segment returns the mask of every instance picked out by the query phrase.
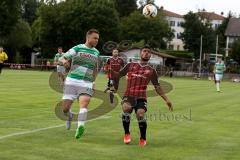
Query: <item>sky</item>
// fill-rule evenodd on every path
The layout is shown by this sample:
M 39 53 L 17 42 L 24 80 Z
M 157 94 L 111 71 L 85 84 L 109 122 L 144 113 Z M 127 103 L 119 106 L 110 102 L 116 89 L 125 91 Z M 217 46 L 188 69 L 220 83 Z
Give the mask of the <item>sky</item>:
M 240 1 L 238 0 L 155 0 L 156 5 L 160 7 L 163 6 L 164 8 L 165 9 L 182 15 L 186 14 L 190 11 L 197 12 L 199 8 L 200 9 L 204 9 L 209 12 L 214 12 L 218 14 L 224 13 L 224 16 L 227 16 L 229 12 L 230 11 L 238 17 L 239 17 L 240 13 Z M 59 1 L 64 1 L 62 0 L 56 0 Z
M 197 13 L 198 9 L 204 9 L 209 12 L 214 12 L 218 14 L 221 14 L 221 12 L 224 12 L 224 16 L 228 16 L 227 15 L 230 10 L 232 12 L 238 16 L 240 15 L 240 1 L 236 0 L 155 0 L 156 5 L 160 7 L 163 6 L 166 10 L 174 12 L 182 15 L 188 13 L 190 10 Z

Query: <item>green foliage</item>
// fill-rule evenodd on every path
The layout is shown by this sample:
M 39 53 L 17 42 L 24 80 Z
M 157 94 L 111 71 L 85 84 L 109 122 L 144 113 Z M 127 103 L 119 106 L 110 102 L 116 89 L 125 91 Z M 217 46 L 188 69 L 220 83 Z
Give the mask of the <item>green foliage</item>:
M 232 52 L 231 57 L 240 63 L 240 40 L 238 40 L 234 42 L 232 46 Z
M 36 11 L 39 6 L 39 1 L 37 0 L 21 0 L 22 2 L 21 7 L 22 5 L 22 18 L 26 21 L 31 25 L 34 21 L 36 18 Z
M 224 53 L 224 49 L 226 46 L 226 41 L 225 32 L 229 21 L 232 16 L 231 12 L 230 11 L 227 17 L 227 18 L 224 19 L 221 25 L 217 28 L 216 33 L 219 37 L 219 41 L 218 39 L 219 43 L 218 42 L 219 46 L 220 50 L 219 48 L 220 53 L 224 54 L 222 53 Z
M 5 43 L 6 38 L 13 28 L 14 28 L 18 21 L 18 19 L 20 16 L 20 1 L 18 0 L 1 0 L 0 3 L 0 24 L 1 22 L 0 29 L 0 45 L 6 44 Z
M 53 2 L 46 4 L 45 3 L 40 6 L 38 14 L 39 16 L 37 20 L 33 25 L 34 39 L 40 41 L 38 42 L 42 47 L 43 53 L 47 53 L 46 57 L 53 56 L 53 49 L 58 47 L 59 45 L 64 47 L 64 49 L 68 49 L 74 45 L 76 45 L 80 43 L 84 43 L 85 39 L 85 35 L 86 31 L 92 28 L 97 28 L 100 32 L 100 41 L 98 46 L 102 46 L 105 41 L 111 40 L 115 41 L 118 40 L 120 28 L 119 27 L 119 19 L 118 14 L 116 10 L 112 1 L 100 0 L 93 0 L 89 1 L 81 0 L 68 0 L 68 1 L 57 4 Z
M 152 19 L 145 18 L 139 11 L 136 11 L 129 15 L 131 16 L 122 19 L 122 35 L 121 39 L 125 39 L 132 40 L 136 42 L 143 40 L 147 43 L 151 45 L 152 47 L 159 48 L 163 47 L 165 42 L 164 39 L 170 40 L 173 36 L 173 34 L 171 30 L 163 16 L 164 15 L 158 14 L 158 16 Z
M 130 13 L 131 13 L 137 9 L 137 0 L 114 0 L 117 1 L 114 3 L 116 3 L 115 5 L 120 17 L 125 17 L 130 15 Z
M 28 23 L 22 20 L 19 20 L 17 24 L 12 31 L 8 37 L 7 42 L 8 45 L 17 50 L 21 49 L 23 47 L 31 47 L 32 45 L 31 29 Z
M 213 29 L 211 28 L 211 24 L 208 18 L 198 13 L 189 12 L 189 13 L 184 16 L 185 22 L 181 24 L 184 29 L 184 31 L 181 35 L 181 37 L 183 41 L 185 44 L 185 48 L 188 49 L 193 52 L 195 57 L 199 57 L 200 41 L 201 34 L 203 37 L 203 53 L 207 53 L 214 52 L 215 48 L 215 40 L 216 36 Z

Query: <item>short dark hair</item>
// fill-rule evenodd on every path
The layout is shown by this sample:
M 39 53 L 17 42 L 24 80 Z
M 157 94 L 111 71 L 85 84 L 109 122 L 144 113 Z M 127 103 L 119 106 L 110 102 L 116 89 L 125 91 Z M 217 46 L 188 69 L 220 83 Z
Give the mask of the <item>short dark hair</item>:
M 141 52 L 143 49 L 150 49 L 151 51 L 151 49 L 150 45 L 147 44 L 145 45 L 141 48 Z
M 62 49 L 61 45 L 59 48 L 58 46 L 58 49 Z
M 92 29 L 88 30 L 86 34 L 87 36 L 93 34 L 91 33 L 95 33 L 99 34 L 99 31 L 95 29 Z

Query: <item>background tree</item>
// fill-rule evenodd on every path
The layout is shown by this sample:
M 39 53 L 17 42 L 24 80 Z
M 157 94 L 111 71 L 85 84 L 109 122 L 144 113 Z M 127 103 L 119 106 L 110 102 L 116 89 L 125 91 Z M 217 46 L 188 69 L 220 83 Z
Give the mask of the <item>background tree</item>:
M 122 21 L 122 34 L 121 39 L 124 39 L 131 40 L 134 42 L 138 42 L 142 40 L 146 43 L 150 44 L 152 47 L 157 48 L 164 48 L 166 45 L 166 40 L 170 40 L 173 38 L 173 34 L 167 22 L 161 14 L 157 14 L 159 15 L 153 19 L 149 19 L 144 17 L 140 12 L 141 11 L 136 11 L 129 15 L 131 16 L 125 17 Z
M 232 14 L 233 13 L 229 12 L 227 17 L 223 20 L 222 24 L 217 28 L 216 33 L 218 35 L 219 39 L 219 44 L 218 42 L 219 48 L 219 53 L 224 54 L 225 50 L 224 50 L 226 46 L 226 39 L 225 32 L 229 21 L 232 16 Z
M 196 13 L 190 12 L 188 14 L 184 15 L 184 18 L 185 22 L 181 24 L 184 29 L 184 31 L 181 35 L 181 38 L 185 44 L 185 49 L 187 49 L 190 51 L 194 52 L 194 55 L 196 58 L 199 57 L 200 41 L 201 34 L 203 37 L 203 53 L 208 53 L 215 52 L 215 48 L 216 36 L 213 29 L 212 28 L 209 19 L 200 13 Z
M 119 17 L 125 17 L 129 15 L 131 14 L 129 13 L 131 13 L 137 9 L 137 0 L 114 0 L 116 1 L 115 4 L 117 10 L 119 14 Z
M 240 62 L 240 40 L 238 40 L 234 42 L 232 46 L 232 53 L 231 56 L 230 54 L 231 58 L 235 59 L 239 64 Z
M 18 20 L 20 16 L 20 1 L 18 0 L 1 0 L 0 3 L 0 23 L 1 21 L 0 30 L 0 45 L 4 45 L 6 40 L 7 36 L 15 26 L 18 22 Z
M 23 47 L 30 48 L 31 48 L 32 44 L 31 29 L 28 23 L 20 19 L 17 24 L 13 29 L 9 35 L 6 41 L 7 47 L 11 49 L 11 51 L 9 54 L 11 58 L 15 57 L 14 60 L 17 63 L 22 63 L 27 62 L 23 60 L 25 59 L 29 59 L 27 58 L 30 57 L 31 53 L 29 52 L 23 52 L 21 55 L 21 50 L 25 48 Z
M 114 6 L 115 6 L 114 1 L 100 0 L 93 0 L 89 1 L 83 0 L 69 0 L 58 4 L 54 1 L 50 1 L 47 3 L 42 3 L 38 11 L 38 19 L 33 23 L 34 39 L 38 40 L 37 44 L 41 44 L 42 52 L 48 57 L 52 57 L 55 52 L 56 48 L 60 45 L 66 50 L 73 46 L 80 43 L 84 43 L 85 39 L 85 34 L 87 30 L 91 28 L 97 28 L 100 32 L 100 41 L 98 46 L 100 50 L 103 43 L 109 40 L 117 41 L 119 38 L 119 19 L 117 11 Z
M 37 0 L 21 0 L 21 5 L 22 11 L 21 9 L 22 14 L 22 18 L 31 25 L 32 25 L 33 21 L 36 19 L 36 13 L 38 6 L 39 8 L 40 2 Z

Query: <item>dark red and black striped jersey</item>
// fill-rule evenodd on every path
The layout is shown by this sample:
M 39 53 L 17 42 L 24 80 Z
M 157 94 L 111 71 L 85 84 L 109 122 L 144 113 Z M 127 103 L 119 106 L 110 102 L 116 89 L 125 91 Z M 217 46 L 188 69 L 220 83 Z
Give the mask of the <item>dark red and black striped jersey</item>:
M 151 80 L 152 83 L 155 87 L 159 85 L 158 78 L 156 70 L 149 65 L 150 64 L 142 65 L 139 63 L 135 63 L 131 62 L 133 63 L 129 63 L 119 72 L 119 76 L 121 77 L 126 75 L 126 73 L 128 77 L 127 80 L 127 87 L 125 92 L 124 95 L 125 96 L 140 98 L 146 99 L 147 97 L 146 93 L 147 87 L 147 86 Z
M 122 58 L 118 57 L 116 58 L 112 57 L 107 60 L 108 70 L 112 70 L 116 72 L 119 72 L 124 65 L 124 62 Z M 112 75 L 110 71 L 108 75 L 110 79 L 111 77 L 112 79 Z

